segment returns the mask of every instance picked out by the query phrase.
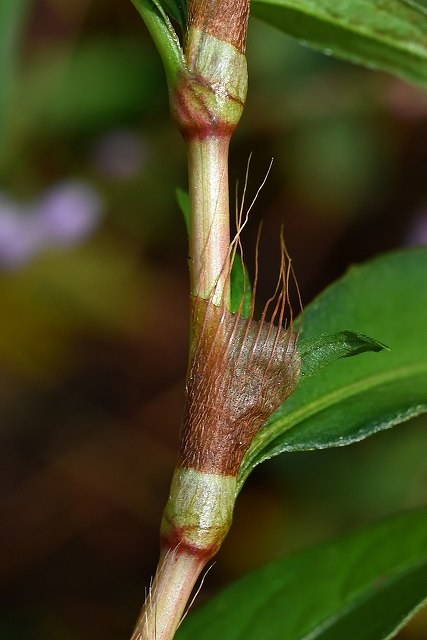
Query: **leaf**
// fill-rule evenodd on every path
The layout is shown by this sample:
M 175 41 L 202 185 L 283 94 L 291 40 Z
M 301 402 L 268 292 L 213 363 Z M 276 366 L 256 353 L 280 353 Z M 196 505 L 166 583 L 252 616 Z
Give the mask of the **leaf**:
M 281 637 L 290 640 L 386 640 L 395 636 L 398 631 L 427 599 L 427 508 L 398 516 L 360 531 L 340 541 L 321 545 L 290 557 L 276 561 L 253 572 L 224 590 L 186 620 L 177 635 L 177 640 L 261 640 L 276 640 Z
M 252 291 L 249 274 L 242 260 L 240 254 L 236 253 L 233 264 L 230 276 L 230 284 L 231 292 L 230 309 L 232 313 L 237 313 L 243 300 L 241 312 L 243 318 L 249 317 L 251 311 L 252 301 Z M 188 236 L 190 233 L 190 200 L 187 192 L 179 188 L 177 188 L 175 193 L 179 207 L 183 215 Z
M 348 357 L 371 351 L 378 352 L 388 348 L 379 342 L 362 334 L 349 331 L 342 331 L 334 334 L 323 334 L 305 340 L 301 339 L 299 342 L 299 352 L 301 360 L 301 369 L 299 383 L 300 383 L 318 372 L 323 367 L 341 358 Z
M 314 48 L 337 57 L 394 74 L 427 89 L 427 9 L 419 4 L 410 0 L 252 0 L 251 9 L 253 15 L 274 26 Z
M 144 21 L 150 33 L 162 59 L 167 77 L 168 84 L 173 86 L 177 81 L 177 76 L 185 67 L 183 52 L 177 35 L 168 17 L 163 5 L 172 6 L 173 0 L 137 0 L 132 0 L 132 2 Z
M 334 333 L 344 326 L 351 327 L 359 333 L 377 336 L 392 348 L 374 357 L 370 354 L 363 354 L 354 359 L 340 359 L 302 383 L 290 397 L 271 417 L 255 438 L 243 461 L 238 478 L 240 488 L 255 465 L 284 451 L 298 451 L 350 444 L 427 411 L 427 248 L 421 248 L 381 256 L 363 265 L 351 268 L 347 274 L 322 293 L 304 312 L 303 336 L 305 340 L 312 340 L 316 335 Z
M 187 18 L 187 4 L 186 0 L 159 0 L 165 12 L 175 20 L 180 26 L 183 32 L 185 31 Z

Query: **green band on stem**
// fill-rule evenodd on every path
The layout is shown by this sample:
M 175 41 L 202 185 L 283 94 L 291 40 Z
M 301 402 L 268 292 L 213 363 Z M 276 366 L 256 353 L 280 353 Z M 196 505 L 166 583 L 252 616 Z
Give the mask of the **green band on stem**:
M 188 32 L 185 49 L 185 55 L 190 72 L 201 78 L 210 85 L 215 88 L 226 97 L 232 98 L 243 105 L 245 101 L 247 92 L 247 65 L 245 56 L 237 50 L 234 46 L 196 28 L 192 26 Z M 238 117 L 240 118 L 242 106 Z
M 191 549 L 195 554 L 214 555 L 225 537 L 231 524 L 236 492 L 236 477 L 205 473 L 191 469 L 176 468 L 172 482 L 169 498 L 164 512 L 161 533 L 164 541 L 170 540 L 173 548 L 176 544 Z

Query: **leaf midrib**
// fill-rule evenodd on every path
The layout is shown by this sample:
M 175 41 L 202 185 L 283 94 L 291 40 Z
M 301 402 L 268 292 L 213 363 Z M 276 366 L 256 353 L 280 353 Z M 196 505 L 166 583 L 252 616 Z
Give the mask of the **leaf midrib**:
M 307 17 L 317 19 L 329 25 L 365 38 L 372 41 L 378 41 L 396 50 L 398 50 L 422 59 L 427 59 L 427 44 L 414 44 L 406 40 L 400 41 L 390 38 L 378 33 L 374 35 L 372 31 L 358 27 L 353 22 L 346 22 L 341 19 L 335 19 L 325 11 L 309 11 L 303 7 L 298 7 L 286 5 L 278 5 L 270 0 L 256 0 L 255 4 L 262 5 L 272 6 L 277 9 L 281 6 L 288 10 L 295 11 L 306 15 Z
M 289 428 L 313 415 L 349 398 L 360 394 L 371 389 L 377 388 L 389 382 L 393 382 L 409 378 L 423 373 L 427 374 L 427 362 L 420 361 L 409 366 L 402 367 L 366 377 L 324 395 L 319 399 L 308 403 L 301 407 L 282 417 L 275 420 L 271 426 L 267 426 L 258 433 L 256 444 L 251 452 L 262 449 L 265 443 L 273 439 L 278 432 L 289 430 Z
M 372 591 L 372 585 L 368 585 L 364 588 L 362 588 L 358 596 L 357 596 L 335 614 L 331 614 L 328 618 L 318 623 L 313 629 L 302 636 L 299 640 L 321 640 L 323 633 L 331 629 L 333 625 L 341 620 L 351 613 L 355 611 L 369 599 Z M 392 574 L 382 583 L 380 587 L 376 589 L 376 594 L 380 593 L 410 574 L 415 571 L 427 565 L 427 560 L 425 559 L 404 568 L 400 567 L 399 570 Z M 384 640 L 393 637 L 402 627 L 407 617 L 402 620 L 400 625 L 391 633 L 394 635 L 387 635 Z M 427 599 L 427 595 L 422 604 L 420 603 L 417 608 L 421 608 Z

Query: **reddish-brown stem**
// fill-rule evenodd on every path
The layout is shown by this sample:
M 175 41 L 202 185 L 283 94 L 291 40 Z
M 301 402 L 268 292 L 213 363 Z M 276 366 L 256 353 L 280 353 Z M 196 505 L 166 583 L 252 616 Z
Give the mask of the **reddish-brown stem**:
M 207 561 L 206 557 L 191 553 L 178 547 L 167 551 L 160 560 L 156 575 L 140 614 L 134 631 L 131 640 L 169 640 L 173 637 L 183 615 L 195 584 Z

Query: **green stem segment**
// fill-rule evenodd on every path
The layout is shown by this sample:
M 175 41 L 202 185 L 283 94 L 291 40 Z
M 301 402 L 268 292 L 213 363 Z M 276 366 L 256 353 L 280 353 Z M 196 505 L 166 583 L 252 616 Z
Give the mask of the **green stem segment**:
M 188 145 L 189 189 L 191 206 L 190 241 L 190 262 L 191 290 L 192 294 L 206 299 L 213 296 L 213 301 L 219 305 L 224 295 L 224 302 L 228 304 L 230 292 L 228 282 L 228 264 L 230 240 L 229 221 L 228 164 L 229 138 L 220 136 L 189 140 Z
M 155 579 L 151 587 L 139 617 L 136 627 L 132 636 L 132 640 L 168 640 L 173 637 L 185 610 L 187 603 L 190 598 L 195 582 L 203 569 L 204 562 L 191 554 L 176 550 L 169 550 L 161 556 Z
M 188 29 L 185 51 L 187 70 L 180 77 L 171 99 L 172 114 L 187 144 L 190 200 L 191 207 L 190 244 L 190 273 L 192 294 L 205 298 L 212 296 L 216 304 L 229 301 L 228 270 L 228 256 L 230 240 L 228 169 L 228 156 L 229 142 L 242 114 L 247 88 L 247 71 L 245 56 L 231 44 L 193 26 Z

